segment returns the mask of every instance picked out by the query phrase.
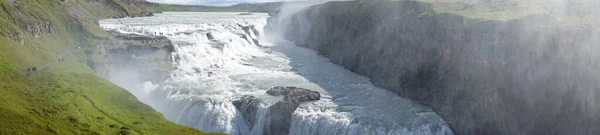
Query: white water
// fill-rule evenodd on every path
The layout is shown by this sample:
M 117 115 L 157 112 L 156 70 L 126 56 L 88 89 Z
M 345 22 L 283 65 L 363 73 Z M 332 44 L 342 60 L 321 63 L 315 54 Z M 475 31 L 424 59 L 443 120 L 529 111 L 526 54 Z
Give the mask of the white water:
M 174 42 L 176 50 L 172 55 L 176 59 L 173 63 L 176 68 L 166 82 L 148 82 L 141 80 L 134 82 L 121 80 L 128 78 L 123 76 L 112 77 L 111 81 L 129 90 L 143 102 L 150 105 L 163 114 L 167 119 L 208 132 L 219 132 L 232 134 L 255 135 L 264 134 L 261 127 L 268 124 L 264 119 L 268 113 L 268 106 L 282 99 L 268 95 L 264 92 L 273 86 L 294 86 L 306 88 L 320 92 L 323 96 L 320 101 L 304 103 L 294 112 L 290 131 L 292 135 L 332 135 L 401 134 L 452 134 L 445 122 L 427 107 L 417 105 L 386 90 L 373 86 L 366 77 L 360 76 L 332 63 L 328 59 L 318 56 L 314 51 L 298 47 L 287 41 L 274 39 L 268 40 L 264 37 L 260 40 L 262 47 L 242 38 L 241 35 L 256 38 L 265 33 L 261 30 L 266 24 L 267 14 L 260 14 L 241 16 L 236 13 L 164 13 L 151 17 L 101 20 L 101 26 L 108 30 L 115 30 L 125 33 L 132 33 L 150 35 L 165 35 Z M 245 95 L 252 95 L 267 101 L 258 111 L 255 126 L 251 129 L 231 102 Z M 260 34 L 247 34 L 239 25 L 247 26 L 254 25 Z M 211 41 L 207 39 L 206 33 L 212 33 L 216 40 Z

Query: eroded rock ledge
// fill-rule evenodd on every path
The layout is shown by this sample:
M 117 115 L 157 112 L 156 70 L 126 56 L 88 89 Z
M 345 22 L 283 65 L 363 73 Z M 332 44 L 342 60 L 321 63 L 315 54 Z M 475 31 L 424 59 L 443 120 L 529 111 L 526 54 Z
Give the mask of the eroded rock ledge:
M 109 31 L 110 39 L 94 48 L 89 49 L 87 53 L 92 56 L 88 61 L 88 65 L 94 68 L 101 76 L 105 77 L 118 76 L 122 74 L 132 74 L 134 78 L 131 79 L 148 80 L 155 82 L 161 82 L 169 76 L 168 72 L 173 69 L 171 53 L 174 52 L 174 47 L 170 40 L 163 36 L 151 36 L 131 34 L 124 34 L 112 31 Z
M 268 114 L 266 115 L 265 122 L 263 129 L 265 135 L 277 135 L 288 134 L 289 132 L 292 120 L 292 114 L 302 102 L 315 101 L 320 100 L 321 96 L 319 92 L 313 91 L 307 89 L 295 87 L 283 87 L 280 86 L 269 89 L 266 93 L 272 96 L 284 96 L 284 100 L 276 103 L 268 107 Z M 233 102 L 234 106 L 239 110 L 249 126 L 249 128 L 254 128 L 256 121 L 256 115 L 259 109 L 263 102 L 264 101 L 253 96 L 245 96 L 240 99 Z

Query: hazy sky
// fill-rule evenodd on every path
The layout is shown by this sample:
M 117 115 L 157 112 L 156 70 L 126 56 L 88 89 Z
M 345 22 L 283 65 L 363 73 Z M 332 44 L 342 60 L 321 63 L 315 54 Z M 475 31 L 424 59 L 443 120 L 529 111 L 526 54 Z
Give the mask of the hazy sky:
M 222 6 L 226 6 L 241 3 L 251 3 L 266 2 L 285 1 L 294 1 L 292 0 L 148 0 L 148 1 L 160 3 L 175 4 L 195 5 L 203 5 Z

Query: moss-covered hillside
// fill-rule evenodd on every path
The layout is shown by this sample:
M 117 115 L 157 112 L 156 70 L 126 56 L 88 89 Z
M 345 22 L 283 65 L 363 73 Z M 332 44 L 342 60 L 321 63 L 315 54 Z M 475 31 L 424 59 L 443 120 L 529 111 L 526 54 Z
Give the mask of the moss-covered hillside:
M 108 135 L 117 134 L 174 134 L 178 135 L 189 134 L 202 134 L 202 132 L 188 127 L 182 126 L 166 120 L 162 115 L 146 105 L 140 102 L 130 93 L 97 76 L 94 71 L 82 62 L 83 54 L 78 51 L 66 54 L 64 62 L 49 67 L 48 70 L 26 75 L 28 67 L 38 67 L 38 71 L 44 65 L 57 61 L 60 55 L 71 49 L 80 47 L 85 48 L 95 46 L 94 42 L 105 40 L 107 35 L 97 24 L 97 20 L 103 18 L 147 15 L 158 11 L 158 5 L 137 0 L 0 0 L 0 134 L 104 134 Z

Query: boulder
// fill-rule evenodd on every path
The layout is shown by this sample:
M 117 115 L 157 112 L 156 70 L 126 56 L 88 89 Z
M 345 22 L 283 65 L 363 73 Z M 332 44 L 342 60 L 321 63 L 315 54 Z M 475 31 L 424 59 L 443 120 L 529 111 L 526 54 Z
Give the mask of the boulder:
M 313 101 L 319 100 L 321 96 L 319 92 L 313 91 L 307 89 L 295 87 L 284 87 L 279 86 L 271 88 L 267 92 L 268 94 L 274 96 L 284 96 L 284 100 L 276 103 L 268 107 L 268 113 L 264 120 L 266 122 L 263 128 L 264 135 L 281 135 L 288 134 L 290 129 L 292 120 L 292 116 L 294 112 L 302 102 Z M 247 124 L 250 128 L 254 128 L 257 119 L 256 115 L 259 108 L 263 101 L 263 100 L 256 98 L 257 97 L 247 95 L 237 100 L 233 101 L 233 105 L 240 111 Z
M 233 105 L 240 111 L 247 124 L 252 129 L 256 121 L 256 114 L 258 110 L 260 105 L 263 101 L 253 96 L 244 96 L 240 99 L 235 101 L 233 101 Z
M 291 125 L 293 112 L 296 110 L 300 103 L 310 101 L 315 101 L 320 99 L 320 93 L 306 89 L 302 88 L 294 87 L 284 87 L 278 86 L 274 87 L 267 91 L 267 94 L 274 96 L 284 96 L 284 101 L 281 101 L 269 107 L 269 120 L 268 118 L 269 124 L 264 127 L 265 135 L 279 135 L 288 134 Z
M 274 87 L 267 91 L 268 94 L 274 96 L 284 96 L 284 100 L 287 101 L 296 103 L 300 103 L 302 102 L 319 100 L 321 96 L 320 97 L 320 93 L 306 89 L 302 88 L 294 87 L 286 87 L 276 86 L 278 87 Z
M 293 102 L 281 101 L 269 107 L 269 113 L 268 118 L 269 124 L 264 127 L 263 131 L 265 131 L 263 135 L 282 135 L 289 134 L 290 126 L 291 128 L 292 117 L 293 113 L 299 105 L 299 104 Z
M 208 39 L 212 41 L 215 40 L 214 35 L 213 37 L 212 33 L 206 33 L 207 40 Z

